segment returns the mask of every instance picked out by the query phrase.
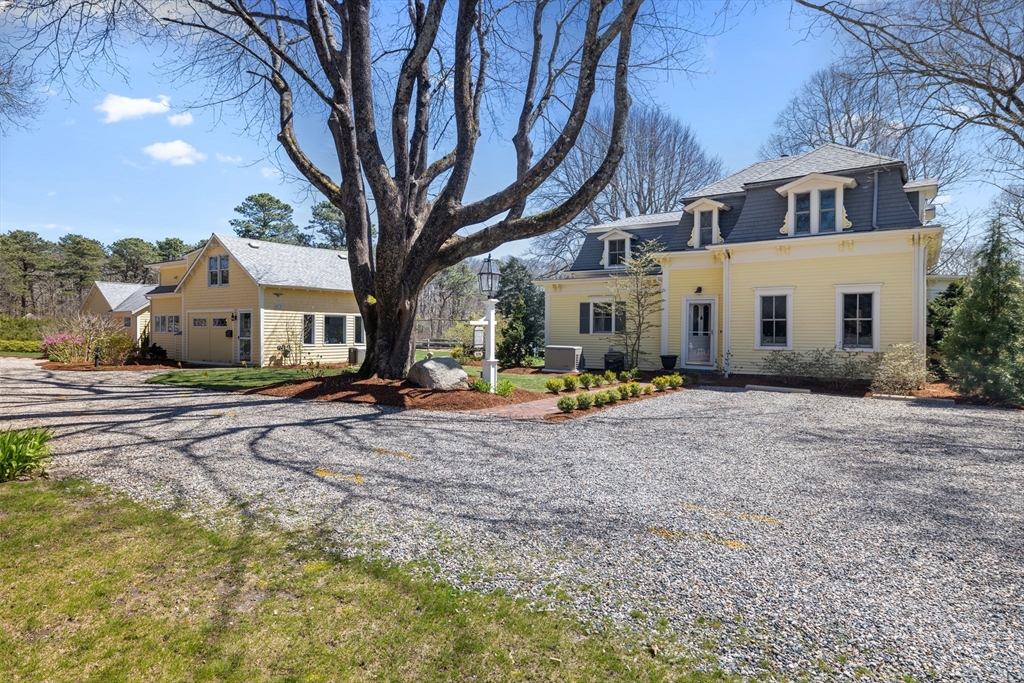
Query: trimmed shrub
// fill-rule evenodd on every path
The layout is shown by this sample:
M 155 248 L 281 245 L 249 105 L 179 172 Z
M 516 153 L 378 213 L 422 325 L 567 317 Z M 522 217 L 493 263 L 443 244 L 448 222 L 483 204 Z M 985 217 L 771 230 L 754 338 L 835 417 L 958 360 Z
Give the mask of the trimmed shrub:
M 565 385 L 564 380 L 557 378 L 553 378 L 546 381 L 545 384 L 546 389 L 551 392 L 556 394 L 562 391 Z
M 643 392 L 642 390 L 643 395 L 647 396 L 652 395 L 653 391 L 653 387 L 649 384 L 643 387 Z
M 155 360 L 163 360 L 167 359 L 168 355 L 166 349 L 158 345 L 151 345 L 148 350 L 148 357 Z
M 23 341 L 19 340 L 0 340 L 0 352 L 27 353 L 37 353 L 41 352 L 41 342 L 34 340 Z
M 51 431 L 43 428 L 30 428 L 20 430 L 14 429 L 0 430 L 0 481 L 5 481 L 43 471 L 45 465 L 49 458 L 49 442 L 53 435 Z
M 613 391 L 617 391 L 619 398 L 623 400 L 627 400 L 630 396 L 630 389 L 628 384 L 621 384 Z
M 671 389 L 676 389 L 680 388 L 683 384 L 683 378 L 677 373 L 668 376 L 668 384 Z
M 45 337 L 41 345 L 40 351 L 51 361 L 60 363 L 85 362 L 89 361 L 89 348 L 85 345 L 85 340 L 81 337 L 69 334 L 59 334 Z
M 583 373 L 577 377 L 579 383 L 585 390 L 589 390 L 594 384 L 595 377 L 589 373 Z
M 619 392 L 615 389 L 608 389 L 603 392 L 606 399 L 606 403 L 610 404 L 614 404 L 618 401 L 620 397 Z
M 475 391 L 482 393 L 490 393 L 490 383 L 486 381 L 481 378 L 475 378 L 469 382 L 470 388 Z
M 798 384 L 807 379 L 817 380 L 834 390 L 842 389 L 871 379 L 877 368 L 878 359 L 875 354 L 863 354 L 855 352 L 840 352 L 833 349 L 814 349 L 806 352 L 782 351 L 773 351 L 767 354 L 757 366 L 761 373 L 772 377 L 784 384 Z
M 451 351 L 451 357 L 455 360 L 461 364 L 468 360 L 467 355 L 463 347 L 461 346 L 455 346 Z
M 607 399 L 603 392 L 598 392 L 593 395 L 593 403 L 594 407 L 602 407 L 607 404 Z
M 565 390 L 570 392 L 575 391 L 578 385 L 578 378 L 573 375 L 567 375 L 562 378 L 564 385 Z
M 578 409 L 583 410 L 587 410 L 593 405 L 594 401 L 594 396 L 588 393 L 582 393 L 576 397 Z
M 610 384 L 616 382 L 617 378 L 615 372 L 611 370 L 606 370 L 603 375 L 605 382 Z
M 101 359 L 101 363 L 108 365 L 119 366 L 123 365 L 128 359 L 139 350 L 131 334 L 122 331 L 120 332 L 115 332 L 105 336 L 99 343 L 99 348 Z
M 905 395 L 915 390 L 921 389 L 931 379 L 926 364 L 927 360 L 925 354 L 919 350 L 915 344 L 897 344 L 892 346 L 892 350 L 884 353 L 871 385 L 871 390 L 876 393 L 887 394 L 901 394 Z
M 44 330 L 52 326 L 55 320 L 49 318 L 34 318 L 0 315 L 0 339 L 12 341 L 39 341 L 45 336 Z
M 593 375 L 593 386 L 598 387 L 602 386 L 607 383 L 604 377 L 603 374 L 598 373 Z
M 570 395 L 563 395 L 558 401 L 557 405 L 560 410 L 567 413 L 576 409 L 577 405 L 577 397 Z
M 514 386 L 511 380 L 505 378 L 499 380 L 495 388 L 495 393 L 503 397 L 507 397 L 511 396 L 514 390 Z
M 628 386 L 629 393 L 631 397 L 636 397 L 640 395 L 641 391 L 641 385 L 636 382 L 631 382 Z
M 668 375 L 661 375 L 656 377 L 652 380 L 652 384 L 657 391 L 662 392 L 666 390 L 669 386 L 670 381 Z

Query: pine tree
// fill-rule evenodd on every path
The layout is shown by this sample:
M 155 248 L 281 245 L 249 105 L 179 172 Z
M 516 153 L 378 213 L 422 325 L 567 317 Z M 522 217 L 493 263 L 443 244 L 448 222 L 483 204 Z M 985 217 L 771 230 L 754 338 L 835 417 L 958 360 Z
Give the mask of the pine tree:
M 268 193 L 259 193 L 248 197 L 234 210 L 244 218 L 228 221 L 239 237 L 307 246 L 312 242 L 309 235 L 303 233 L 299 227 L 292 221 L 293 210 L 291 206 L 281 201 Z
M 1014 257 L 1011 244 L 1001 221 L 997 219 L 992 222 L 983 247 L 976 256 L 976 272 L 969 280 L 962 300 L 955 310 L 951 325 L 940 346 L 945 356 L 944 366 L 960 390 L 979 395 L 990 400 L 1006 403 L 1024 403 L 1024 286 L 1020 264 Z
M 335 249 L 345 249 L 347 244 L 346 225 L 344 214 L 329 201 L 321 201 L 313 206 L 311 210 L 311 217 L 308 227 L 320 235 L 322 239 L 317 245 L 324 248 Z
M 538 347 L 542 345 L 544 340 L 544 296 L 541 288 L 533 284 L 534 275 L 523 261 L 515 257 L 509 257 L 501 266 L 501 275 L 497 297 L 498 303 L 495 309 L 504 316 L 509 317 L 517 302 L 521 301 L 525 308 L 520 321 L 523 325 L 526 344 Z
M 501 341 L 496 350 L 496 356 L 502 367 L 522 367 L 531 354 L 531 345 L 525 334 L 524 320 L 528 314 L 525 303 L 521 297 L 511 307 L 509 312 L 505 317 L 505 323 Z

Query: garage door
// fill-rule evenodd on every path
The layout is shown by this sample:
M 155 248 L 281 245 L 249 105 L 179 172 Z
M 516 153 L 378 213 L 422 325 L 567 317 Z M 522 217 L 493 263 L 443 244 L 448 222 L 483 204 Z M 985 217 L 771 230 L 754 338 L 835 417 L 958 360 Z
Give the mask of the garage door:
M 228 364 L 233 363 L 233 336 L 231 335 L 232 325 L 230 312 L 216 312 L 212 313 L 188 313 L 189 332 L 188 347 L 188 361 L 221 363 Z

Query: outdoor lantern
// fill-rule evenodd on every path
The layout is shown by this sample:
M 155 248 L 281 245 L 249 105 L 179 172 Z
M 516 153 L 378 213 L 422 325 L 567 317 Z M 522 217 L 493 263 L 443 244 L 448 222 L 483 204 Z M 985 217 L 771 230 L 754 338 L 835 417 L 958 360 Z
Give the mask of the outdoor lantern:
M 483 263 L 478 275 L 481 292 L 489 299 L 493 299 L 498 289 L 500 277 L 499 269 L 489 253 Z

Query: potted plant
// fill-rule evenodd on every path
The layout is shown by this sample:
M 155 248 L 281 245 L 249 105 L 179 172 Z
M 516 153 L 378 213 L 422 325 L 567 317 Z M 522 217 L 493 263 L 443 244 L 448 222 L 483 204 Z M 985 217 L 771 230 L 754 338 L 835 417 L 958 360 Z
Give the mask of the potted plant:
M 663 369 L 667 371 L 670 371 L 675 369 L 678 357 L 677 355 L 672 355 L 666 354 L 660 356 L 661 361 Z

